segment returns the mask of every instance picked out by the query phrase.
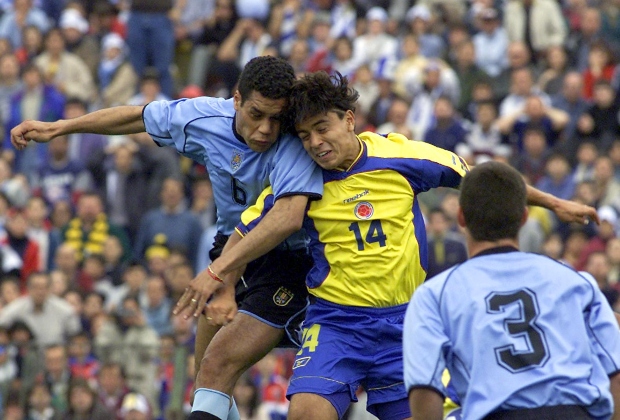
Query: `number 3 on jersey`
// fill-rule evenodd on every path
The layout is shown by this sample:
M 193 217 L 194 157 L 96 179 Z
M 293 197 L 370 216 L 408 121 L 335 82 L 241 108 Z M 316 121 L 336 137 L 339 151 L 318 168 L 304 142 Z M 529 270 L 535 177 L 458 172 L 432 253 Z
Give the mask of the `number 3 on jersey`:
M 365 242 L 362 238 L 362 235 L 359 222 L 353 222 L 349 227 L 349 231 L 352 231 L 354 234 L 356 239 L 358 251 L 363 251 L 365 248 L 365 243 L 370 244 L 378 242 L 380 247 L 385 247 L 386 245 L 387 236 L 384 234 L 382 226 L 380 220 L 372 220 L 369 227 L 368 231 L 365 237 Z
M 549 358 L 545 335 L 542 329 L 535 322 L 539 314 L 538 303 L 535 293 L 527 288 L 513 292 L 504 293 L 496 292 L 489 294 L 486 298 L 487 311 L 492 314 L 500 314 L 505 312 L 507 306 L 514 305 L 519 305 L 521 317 L 504 319 L 504 327 L 510 336 L 518 338 L 525 338 L 528 342 L 528 351 L 519 351 L 511 344 L 495 348 L 496 355 L 498 364 L 514 374 L 526 370 L 544 365 Z
M 313 324 L 311 327 L 303 329 L 302 346 L 297 355 L 301 355 L 306 347 L 310 353 L 315 352 L 316 348 L 319 343 L 318 338 L 320 330 L 320 324 Z

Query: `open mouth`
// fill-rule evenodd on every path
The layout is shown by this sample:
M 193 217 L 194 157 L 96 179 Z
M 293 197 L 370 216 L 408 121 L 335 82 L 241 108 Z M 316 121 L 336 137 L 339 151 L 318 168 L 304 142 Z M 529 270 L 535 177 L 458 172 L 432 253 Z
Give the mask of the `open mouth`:
M 331 151 L 322 151 L 324 152 L 317 153 L 316 156 L 320 159 L 322 159 L 331 154 Z

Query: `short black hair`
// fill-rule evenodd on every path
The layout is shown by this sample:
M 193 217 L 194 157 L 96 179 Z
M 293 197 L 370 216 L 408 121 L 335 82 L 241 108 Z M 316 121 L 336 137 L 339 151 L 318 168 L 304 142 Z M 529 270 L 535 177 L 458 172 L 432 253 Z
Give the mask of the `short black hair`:
M 513 239 L 517 238 L 526 205 L 526 185 L 520 173 L 509 165 L 498 162 L 486 162 L 473 168 L 465 177 L 461 184 L 461 193 L 459 201 L 465 219 L 465 223 L 473 239 L 477 241 L 495 241 L 503 239 Z
M 327 114 L 329 112 L 336 112 L 342 118 L 346 111 L 355 111 L 355 106 L 360 94 L 356 90 L 349 86 L 347 77 L 337 72 L 332 76 L 323 71 L 308 74 L 295 82 L 291 91 L 290 110 L 293 116 L 293 120 L 295 125 L 315 116 Z
M 255 91 L 259 93 L 263 96 L 270 99 L 277 99 L 288 98 L 292 86 L 295 79 L 295 73 L 293 67 L 285 60 L 279 57 L 265 56 L 261 56 L 251 59 L 245 66 L 239 78 L 238 85 L 238 90 L 241 96 L 242 103 Z

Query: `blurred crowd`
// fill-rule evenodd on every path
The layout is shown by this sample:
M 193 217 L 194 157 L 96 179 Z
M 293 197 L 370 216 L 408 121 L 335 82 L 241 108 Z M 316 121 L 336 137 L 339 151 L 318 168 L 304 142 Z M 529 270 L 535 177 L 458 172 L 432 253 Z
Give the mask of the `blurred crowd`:
M 544 209 L 533 208 L 520 236 L 522 250 L 545 254 L 593 275 L 613 307 L 620 311 L 620 64 L 620 0 L 305 0 L 0 0 L 0 122 L 5 134 L 0 154 L 0 413 L 4 419 L 183 419 L 188 412 L 193 375 L 194 321 L 171 316 L 171 308 L 195 274 L 207 266 L 216 213 L 210 181 L 203 167 L 177 155 L 173 149 L 157 147 L 147 133 L 121 137 L 73 133 L 16 153 L 9 140 L 9 130 L 26 118 L 47 121 L 76 117 L 104 107 L 204 95 L 230 97 L 241 69 L 252 57 L 269 54 L 287 58 L 299 75 L 320 70 L 347 75 L 361 95 L 356 113 L 357 131 L 397 132 L 454 151 L 473 165 L 493 158 L 514 165 L 533 186 L 557 196 L 596 206 L 601 224 L 565 225 Z M 286 418 L 285 394 L 293 352 L 277 349 L 240 380 L 234 395 L 244 420 Z M 457 193 L 440 190 L 419 197 L 427 223 L 429 277 L 467 258 L 463 238 L 456 225 Z M 366 418 L 356 406 L 349 419 Z

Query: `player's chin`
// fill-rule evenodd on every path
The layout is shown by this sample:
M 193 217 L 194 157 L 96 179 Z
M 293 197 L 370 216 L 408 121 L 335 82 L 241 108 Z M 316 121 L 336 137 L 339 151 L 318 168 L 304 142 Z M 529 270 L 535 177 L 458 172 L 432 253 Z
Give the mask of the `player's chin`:
M 260 153 L 264 152 L 270 149 L 274 142 L 268 141 L 259 141 L 253 140 L 248 143 L 248 146 L 254 151 Z

